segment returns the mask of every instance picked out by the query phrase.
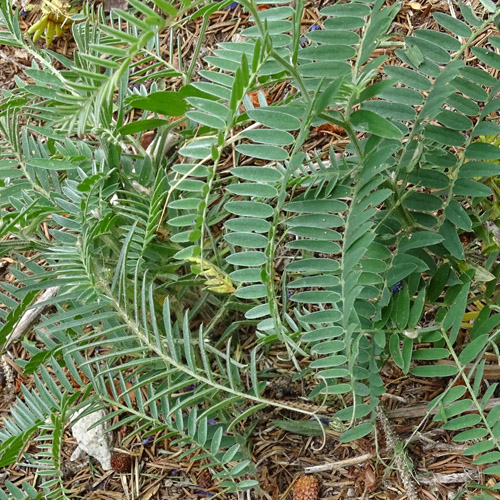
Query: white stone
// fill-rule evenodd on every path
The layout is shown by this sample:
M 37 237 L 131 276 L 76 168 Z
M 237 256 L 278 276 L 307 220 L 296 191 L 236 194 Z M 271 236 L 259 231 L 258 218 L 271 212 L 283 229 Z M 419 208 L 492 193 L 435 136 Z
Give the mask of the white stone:
M 111 447 L 112 437 L 110 433 L 105 433 L 105 426 L 101 424 L 89 430 L 95 423 L 105 417 L 106 413 L 104 410 L 99 410 L 83 417 L 77 420 L 72 427 L 72 433 L 78 444 L 78 446 L 71 457 L 71 461 L 75 461 L 81 458 L 84 452 L 99 461 L 104 470 L 111 470 L 111 456 L 112 452 Z M 71 417 L 72 421 L 76 420 L 80 414 L 84 412 L 88 407 L 84 407 Z

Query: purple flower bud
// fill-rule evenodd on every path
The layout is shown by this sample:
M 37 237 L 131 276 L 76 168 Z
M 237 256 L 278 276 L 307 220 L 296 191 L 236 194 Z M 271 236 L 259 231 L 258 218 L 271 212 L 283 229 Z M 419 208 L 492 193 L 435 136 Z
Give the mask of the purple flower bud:
M 209 497 L 210 498 L 214 496 L 214 494 L 208 492 L 203 490 L 196 490 L 196 493 L 199 494 L 205 495 Z
M 320 420 L 323 424 L 328 425 L 330 423 L 330 419 L 329 419 L 326 417 L 320 417 Z
M 238 2 L 233 2 L 223 10 L 227 11 L 231 11 L 235 10 L 238 5 L 239 5 Z
M 313 31 L 319 30 L 323 29 L 317 24 L 316 24 L 312 25 L 312 26 L 310 30 Z
M 393 286 L 392 293 L 394 295 L 400 291 L 403 287 L 403 282 L 399 281 L 401 282 L 398 282 Z
M 152 441 L 152 437 L 150 436 L 148 436 L 140 442 L 132 445 L 134 447 L 140 446 L 144 446 L 148 444 Z
M 217 420 L 213 419 L 209 420 L 208 421 L 208 425 L 215 425 L 217 424 Z

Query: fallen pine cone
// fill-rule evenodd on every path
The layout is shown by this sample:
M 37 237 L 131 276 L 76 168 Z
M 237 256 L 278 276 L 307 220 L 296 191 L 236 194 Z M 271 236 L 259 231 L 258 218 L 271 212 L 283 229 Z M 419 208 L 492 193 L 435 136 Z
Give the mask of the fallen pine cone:
M 208 489 L 212 487 L 213 485 L 213 481 L 210 473 L 208 469 L 204 469 L 198 474 L 197 481 L 199 486 L 204 489 Z
M 293 500 L 317 500 L 319 495 L 319 485 L 318 481 L 315 477 L 311 476 L 301 476 L 296 482 L 293 488 Z
M 117 453 L 112 456 L 111 461 L 111 466 L 114 471 L 118 473 L 125 473 L 130 472 L 131 468 L 132 462 L 130 455 L 123 453 Z

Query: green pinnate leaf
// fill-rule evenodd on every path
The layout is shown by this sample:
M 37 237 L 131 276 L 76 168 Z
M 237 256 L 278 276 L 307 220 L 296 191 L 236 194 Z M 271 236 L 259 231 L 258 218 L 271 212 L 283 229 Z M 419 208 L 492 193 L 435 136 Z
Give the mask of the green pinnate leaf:
M 467 456 L 470 455 L 475 455 L 481 453 L 483 453 L 490 450 L 494 447 L 494 443 L 491 441 L 481 441 L 470 446 L 465 450 L 462 453 Z
M 468 415 L 464 415 L 450 420 L 443 425 L 443 428 L 450 430 L 462 430 L 475 425 L 479 423 L 481 419 L 480 415 L 476 414 L 472 414 Z
M 253 201 L 231 201 L 225 204 L 225 209 L 231 213 L 240 216 L 263 218 L 267 218 L 273 216 L 273 210 L 271 206 L 267 204 L 261 202 Z
M 431 348 L 427 349 L 415 350 L 413 353 L 413 360 L 435 360 L 447 358 L 450 354 L 448 350 L 443 348 Z
M 316 420 L 309 420 L 305 421 L 301 420 L 297 421 L 287 420 L 272 420 L 273 424 L 277 427 L 291 433 L 296 434 L 308 436 L 322 436 L 324 432 L 320 423 Z
M 443 241 L 443 237 L 440 234 L 428 231 L 421 231 L 412 234 L 408 237 L 403 238 L 399 246 L 399 252 L 405 252 L 411 249 L 418 248 L 426 247 L 430 246 L 435 245 Z
M 266 160 L 283 161 L 287 159 L 288 155 L 287 151 L 282 148 L 275 146 L 270 145 L 250 144 L 244 144 L 236 146 L 236 150 L 241 153 L 252 158 L 264 159 Z
M 291 130 L 296 130 L 300 128 L 300 121 L 294 116 L 271 107 L 267 108 L 260 108 L 247 111 L 248 114 L 253 120 L 273 129 L 286 131 Z
M 255 251 L 248 251 L 244 252 L 239 252 L 231 255 L 226 258 L 227 262 L 233 265 L 243 266 L 248 267 L 261 266 L 265 264 L 267 260 L 266 256 L 263 252 Z
M 392 359 L 399 368 L 403 369 L 404 363 L 403 356 L 401 352 L 400 342 L 400 338 L 398 334 L 394 333 L 390 336 L 389 343 L 389 348 Z
M 455 435 L 452 439 L 456 442 L 463 442 L 486 437 L 488 434 L 488 430 L 484 428 L 474 428 L 469 430 L 463 431 Z
M 268 239 L 262 235 L 249 232 L 234 232 L 228 234 L 224 236 L 224 239 L 233 245 L 238 246 L 249 248 L 266 248 L 268 244 Z
M 394 318 L 397 326 L 399 330 L 403 331 L 406 327 L 408 323 L 410 311 L 410 299 L 409 295 L 408 286 L 404 285 L 402 289 L 396 294 L 393 309 Z
M 415 367 L 410 371 L 413 375 L 421 377 L 449 377 L 454 375 L 458 372 L 458 368 L 456 366 L 446 365 L 431 365 L 427 366 L 419 366 Z
M 347 205 L 343 201 L 332 199 L 333 200 L 313 199 L 312 200 L 294 201 L 285 205 L 283 209 L 288 212 L 319 214 L 328 213 L 339 213 L 343 212 L 347 209 Z
M 460 260 L 464 260 L 465 256 L 463 247 L 456 230 L 452 223 L 446 220 L 440 228 L 439 232 L 444 239 L 442 243 L 445 248 L 449 251 L 452 256 Z
M 346 443 L 354 441 L 363 437 L 369 434 L 373 429 L 373 425 L 370 423 L 363 423 L 352 428 L 342 433 L 339 439 L 341 442 Z
M 443 27 L 449 31 L 457 36 L 466 38 L 471 36 L 472 31 L 468 25 L 455 17 L 449 15 L 441 12 L 434 12 L 433 15 L 434 19 Z
M 221 426 L 216 430 L 211 442 L 210 447 L 212 454 L 214 455 L 218 453 L 220 448 L 223 434 L 223 427 Z
M 431 89 L 431 84 L 427 78 L 420 73 L 417 72 L 410 69 L 398 66 L 384 66 L 384 72 L 389 76 L 397 80 L 414 89 L 418 90 L 427 91 Z
M 319 13 L 324 16 L 349 17 L 364 17 L 370 15 L 371 11 L 369 6 L 358 3 L 351 3 L 347 4 L 342 4 L 334 5 L 327 7 L 323 8 Z
M 286 146 L 291 144 L 295 141 L 293 135 L 288 132 L 282 130 L 272 129 L 259 129 L 255 130 L 247 130 L 241 133 L 242 137 L 250 139 L 255 142 L 279 146 Z M 239 168 L 246 168 L 244 167 L 236 167 Z
M 433 125 L 427 125 L 425 129 L 425 137 L 430 140 L 444 145 L 451 146 L 460 146 L 464 144 L 465 140 L 464 136 L 458 132 L 451 129 L 445 127 L 441 127 Z
M 425 301 L 426 291 L 423 287 L 419 292 L 411 307 L 409 316 L 408 321 L 408 328 L 413 329 L 417 326 L 421 318 L 425 305 Z
M 388 120 L 371 111 L 365 110 L 357 110 L 351 116 L 351 123 L 354 129 L 363 132 L 367 132 L 380 137 L 399 140 L 404 136 L 398 127 Z
M 476 359 L 478 355 L 486 345 L 489 339 L 489 336 L 485 334 L 478 337 L 473 340 L 468 344 L 466 346 L 459 356 L 459 361 L 464 365 Z
M 485 453 L 474 460 L 473 463 L 475 465 L 480 465 L 494 463 L 499 461 L 500 459 L 500 451 L 490 451 L 492 452 Z
M 269 185 L 258 183 L 240 183 L 227 186 L 226 190 L 231 193 L 238 195 L 253 197 L 264 198 L 272 198 L 278 195 L 278 191 L 274 187 Z
M 472 231 L 472 222 L 467 212 L 457 200 L 451 200 L 445 209 L 445 216 L 449 219 L 451 223 L 460 228 L 466 231 Z
M 182 116 L 187 110 L 187 104 L 184 97 L 180 93 L 168 91 L 162 91 L 149 94 L 147 97 L 135 96 L 128 98 L 128 104 L 137 109 L 147 110 L 150 111 L 168 116 Z
M 496 12 L 497 8 L 495 4 L 492 0 L 480 0 L 480 2 L 484 7 L 487 11 L 492 13 Z
M 494 144 L 476 142 L 468 146 L 465 152 L 466 157 L 468 158 L 480 160 L 495 160 L 500 159 L 500 147 L 492 145 Z
M 235 167 L 230 171 L 233 175 L 239 178 L 250 181 L 262 182 L 279 182 L 281 178 L 281 174 L 276 170 L 272 168 L 264 167 Z

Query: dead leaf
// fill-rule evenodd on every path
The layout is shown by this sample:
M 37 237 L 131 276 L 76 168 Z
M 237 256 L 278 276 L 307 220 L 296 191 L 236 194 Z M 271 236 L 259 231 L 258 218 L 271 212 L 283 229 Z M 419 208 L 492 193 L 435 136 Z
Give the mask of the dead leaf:
M 365 484 L 365 489 L 370 492 L 373 491 L 374 487 L 376 483 L 376 475 L 373 467 L 371 463 L 370 462 L 366 462 L 364 469 L 365 474 L 363 480 Z
M 121 385 L 119 380 L 114 380 L 113 383 L 115 387 L 116 395 L 118 396 L 118 400 L 122 399 L 122 390 Z M 132 404 L 135 404 L 136 400 L 136 396 L 135 392 L 131 391 L 133 392 L 128 392 L 128 395 Z M 108 395 L 112 398 L 114 398 L 114 394 L 112 389 L 109 385 L 109 383 L 108 382 L 107 387 Z M 128 391 L 132 386 L 132 383 L 128 381 L 124 383 Z
M 174 121 L 178 120 L 183 117 L 181 116 L 178 116 L 174 117 L 170 117 L 169 119 L 169 123 L 173 123 Z M 180 123 L 179 126 L 182 127 L 186 126 L 186 122 L 184 121 Z
M 259 91 L 251 91 L 248 95 L 254 107 L 260 107 L 259 96 Z M 260 91 L 265 97 L 266 99 L 267 104 L 270 105 L 271 103 L 271 99 L 267 92 L 265 91 Z
M 128 0 L 104 0 L 103 5 L 104 10 L 105 12 L 109 12 L 114 9 L 118 8 L 121 9 L 126 10 L 128 5 Z
M 148 131 L 141 135 L 141 145 L 145 150 L 152 143 L 156 135 L 156 131 L 152 130 L 154 131 Z
M 319 135 L 331 135 L 333 134 L 346 135 L 345 131 L 341 126 L 330 123 L 326 123 L 315 128 L 315 132 Z

